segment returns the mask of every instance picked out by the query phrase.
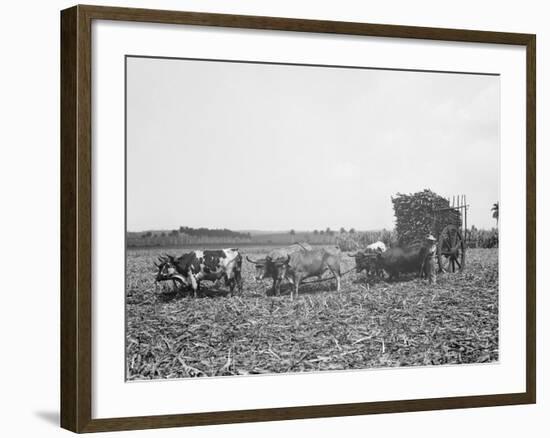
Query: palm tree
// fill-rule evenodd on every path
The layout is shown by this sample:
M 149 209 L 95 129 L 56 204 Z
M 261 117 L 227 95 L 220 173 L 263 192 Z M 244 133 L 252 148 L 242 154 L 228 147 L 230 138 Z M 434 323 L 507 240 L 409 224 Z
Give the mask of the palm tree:
M 491 209 L 492 213 L 492 217 L 496 219 L 497 224 L 497 228 L 498 228 L 499 212 L 499 202 L 495 203 L 494 203 Z

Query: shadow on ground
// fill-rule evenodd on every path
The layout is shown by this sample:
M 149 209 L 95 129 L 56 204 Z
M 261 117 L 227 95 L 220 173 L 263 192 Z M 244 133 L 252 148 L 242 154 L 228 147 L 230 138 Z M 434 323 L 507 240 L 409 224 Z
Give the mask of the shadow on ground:
M 60 416 L 58 411 L 36 411 L 34 414 L 40 419 L 49 424 L 55 426 L 59 426 L 60 424 Z

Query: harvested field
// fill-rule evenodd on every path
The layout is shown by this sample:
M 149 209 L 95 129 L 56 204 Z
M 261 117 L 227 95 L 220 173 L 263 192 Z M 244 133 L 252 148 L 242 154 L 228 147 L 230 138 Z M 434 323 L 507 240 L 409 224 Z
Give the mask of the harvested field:
M 476 363 L 498 361 L 498 249 L 470 249 L 467 254 L 467 267 L 463 273 L 438 275 L 438 285 L 430 286 L 423 280 L 410 277 L 391 283 L 381 281 L 367 285 L 363 274 L 358 275 L 353 271 L 343 278 L 341 294 L 336 293 L 334 280 L 301 287 L 299 298 L 291 302 L 286 288 L 280 297 L 265 295 L 271 286 L 271 281 L 256 283 L 253 277 L 253 265 L 243 261 L 244 290 L 242 296 L 226 297 L 227 289 L 205 291 L 201 298 L 193 299 L 182 293 L 171 293 L 168 283 L 161 286 L 154 282 L 153 261 L 163 251 L 158 249 L 129 249 L 127 257 L 126 309 L 127 313 L 126 348 L 126 374 L 128 380 L 341 370 L 387 367 Z M 254 258 L 265 255 L 272 247 L 243 247 L 242 252 Z M 342 272 L 354 267 L 354 260 L 344 255 Z M 169 250 L 174 256 L 185 251 Z

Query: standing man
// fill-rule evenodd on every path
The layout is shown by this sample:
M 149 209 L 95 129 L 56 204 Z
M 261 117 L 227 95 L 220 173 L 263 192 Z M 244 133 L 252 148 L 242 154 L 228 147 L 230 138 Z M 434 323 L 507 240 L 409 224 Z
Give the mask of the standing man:
M 424 261 L 425 271 L 429 284 L 436 284 L 436 264 L 435 260 L 437 249 L 435 236 L 429 235 L 426 238 L 426 245 L 427 249 L 426 256 Z

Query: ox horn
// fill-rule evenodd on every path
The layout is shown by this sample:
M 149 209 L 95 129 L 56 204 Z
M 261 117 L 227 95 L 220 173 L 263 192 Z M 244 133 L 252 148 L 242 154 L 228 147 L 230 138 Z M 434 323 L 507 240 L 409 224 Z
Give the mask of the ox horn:
M 245 257 L 247 261 L 253 264 L 255 264 L 264 263 L 265 261 L 266 260 L 259 259 L 256 261 L 251 259 L 247 256 Z

